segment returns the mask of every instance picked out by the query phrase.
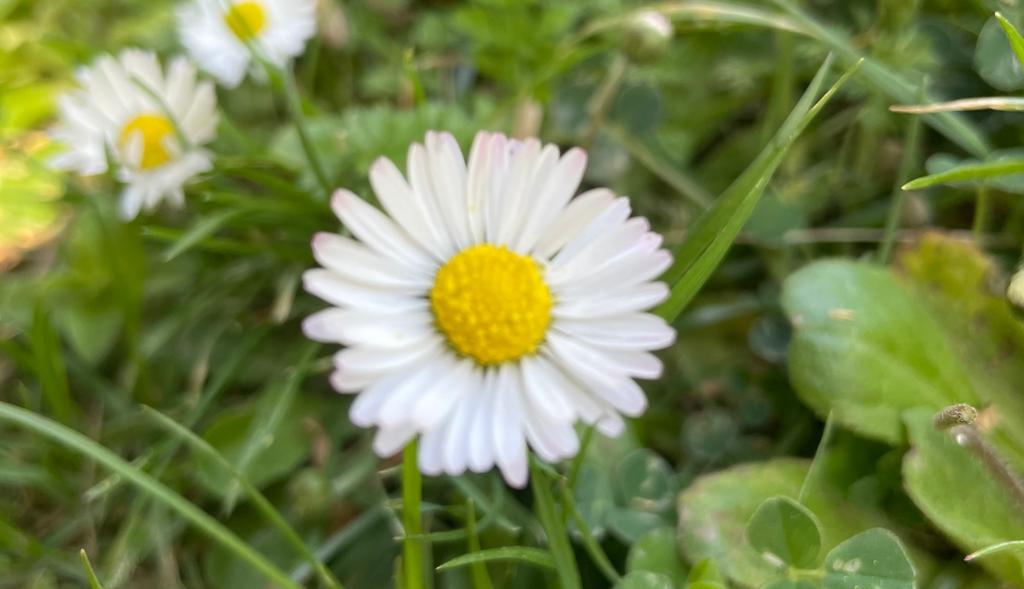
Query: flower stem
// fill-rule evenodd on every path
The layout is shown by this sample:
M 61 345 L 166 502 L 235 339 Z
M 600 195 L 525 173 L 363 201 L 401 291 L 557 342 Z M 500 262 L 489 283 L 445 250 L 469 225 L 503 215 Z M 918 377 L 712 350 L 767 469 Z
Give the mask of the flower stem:
M 412 441 L 406 447 L 403 453 L 402 480 L 402 494 L 403 506 L 402 515 L 405 539 L 403 543 L 403 564 L 406 589 L 421 589 L 425 587 L 423 576 L 424 561 L 423 548 L 420 540 L 411 538 L 422 534 L 421 513 L 422 482 L 421 475 L 417 465 L 417 441 Z
M 561 589 L 580 589 L 581 583 L 575 557 L 564 522 L 558 512 L 552 492 L 551 487 L 552 482 L 545 469 L 539 465 L 536 459 L 532 459 L 530 467 L 531 473 L 531 485 L 534 496 L 534 507 L 545 533 L 550 550 L 554 559 Z
M 284 91 L 287 106 L 299 137 L 304 153 L 322 191 L 325 199 L 329 198 L 333 188 L 311 139 L 307 127 L 301 99 L 293 74 L 290 69 L 275 69 L 268 64 L 268 69 L 277 73 Z

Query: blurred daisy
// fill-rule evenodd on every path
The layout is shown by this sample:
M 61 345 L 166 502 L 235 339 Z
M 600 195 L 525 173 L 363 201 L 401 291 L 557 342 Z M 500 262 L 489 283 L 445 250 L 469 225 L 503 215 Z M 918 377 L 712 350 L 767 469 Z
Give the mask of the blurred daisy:
M 117 57 L 103 56 L 91 66 L 78 71 L 79 88 L 62 97 L 59 102 L 60 121 L 51 134 L 67 148 L 51 162 L 56 167 L 88 175 L 104 173 L 108 166 L 108 154 L 116 161 L 118 178 L 127 185 L 122 193 L 120 210 L 124 219 L 132 219 L 143 209 L 152 211 L 162 199 L 180 207 L 184 202 L 183 185 L 192 177 L 211 168 L 210 154 L 198 147 L 214 139 L 218 118 L 214 88 L 211 82 L 198 82 L 195 65 L 183 58 L 174 59 L 165 73 L 155 55 L 141 50 L 126 50 Z
M 292 58 L 302 53 L 306 43 L 314 34 L 316 26 L 316 0 L 191 0 L 178 11 L 179 29 L 183 44 L 202 67 L 227 87 L 236 87 L 251 68 L 252 57 L 250 44 L 272 64 L 282 68 Z
M 495 133 L 479 132 L 466 163 L 453 136 L 433 132 L 409 150 L 407 180 L 391 161 L 381 158 L 371 167 L 370 180 L 383 212 L 348 191 L 337 191 L 332 204 L 337 215 L 357 239 L 322 232 L 313 239 L 313 254 L 323 267 L 304 274 L 305 289 L 335 306 L 307 318 L 303 328 L 311 339 L 348 346 L 336 355 L 332 384 L 339 392 L 358 393 L 349 414 L 356 425 L 379 427 L 373 444 L 378 455 L 389 456 L 420 435 L 419 467 L 426 474 L 483 472 L 497 465 L 510 485 L 523 486 L 527 479 L 527 446 L 549 463 L 570 457 L 580 450 L 573 424 L 580 419 L 615 437 L 624 429 L 621 415 L 635 416 L 645 411 L 646 397 L 633 378 L 657 378 L 663 370 L 660 361 L 648 351 L 671 345 L 675 331 L 658 317 L 643 312 L 667 297 L 666 285 L 653 281 L 670 265 L 670 257 L 644 218 L 630 218 L 630 204 L 607 189 L 595 189 L 573 198 L 586 166 L 586 153 L 576 148 L 560 156 L 558 148 L 530 139 L 520 142 Z

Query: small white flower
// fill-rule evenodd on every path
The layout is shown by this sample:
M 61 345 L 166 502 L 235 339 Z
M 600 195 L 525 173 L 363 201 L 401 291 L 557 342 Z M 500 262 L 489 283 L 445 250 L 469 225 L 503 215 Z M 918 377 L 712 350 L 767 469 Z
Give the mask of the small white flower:
M 179 30 L 182 42 L 199 65 L 227 87 L 236 87 L 252 67 L 250 43 L 272 64 L 282 67 L 292 58 L 302 53 L 306 43 L 316 33 L 316 0 L 191 0 L 178 11 Z
M 305 272 L 305 289 L 335 306 L 306 318 L 303 331 L 313 339 L 348 346 L 336 355 L 332 384 L 339 392 L 358 393 L 349 414 L 356 425 L 378 427 L 373 448 L 382 456 L 391 455 L 419 434 L 419 467 L 425 474 L 483 472 L 497 465 L 510 485 L 523 486 L 527 479 L 527 445 L 549 463 L 576 455 L 580 447 L 573 425 L 580 419 L 607 435 L 618 435 L 624 427 L 621 415 L 636 416 L 646 409 L 646 398 L 634 378 L 658 378 L 663 366 L 649 351 L 670 346 L 676 334 L 661 318 L 643 312 L 665 299 L 668 288 L 655 280 L 672 260 L 644 218 L 630 218 L 629 200 L 601 187 L 574 197 L 587 163 L 584 151 L 574 148 L 560 156 L 557 148 L 532 139 L 517 142 L 497 133 L 479 132 L 470 151 L 468 166 L 451 134 L 430 132 L 425 143 L 409 147 L 407 180 L 391 161 L 381 158 L 370 169 L 370 180 L 384 213 L 346 190 L 337 191 L 332 208 L 356 239 L 322 232 L 313 239 L 313 253 L 323 267 Z
M 103 55 L 90 67 L 81 68 L 77 74 L 79 87 L 59 99 L 60 121 L 51 134 L 68 149 L 50 162 L 56 167 L 88 175 L 104 173 L 108 165 L 108 153 L 116 161 L 119 180 L 126 184 L 121 199 L 121 214 L 126 219 L 132 219 L 143 209 L 150 211 L 165 198 L 178 207 L 184 202 L 183 185 L 187 180 L 211 167 L 211 155 L 199 147 L 214 139 L 218 120 L 213 83 L 198 81 L 194 64 L 184 58 L 173 59 L 165 74 L 154 53 L 129 48 L 116 57 Z

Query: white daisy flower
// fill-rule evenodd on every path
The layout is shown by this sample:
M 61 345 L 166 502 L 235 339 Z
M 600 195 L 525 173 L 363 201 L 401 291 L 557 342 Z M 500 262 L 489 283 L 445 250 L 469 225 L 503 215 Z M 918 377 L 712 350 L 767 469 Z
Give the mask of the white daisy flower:
M 316 0 L 191 0 L 178 11 L 179 30 L 182 42 L 196 61 L 207 71 L 227 87 L 236 87 L 253 65 L 250 44 L 275 66 L 282 67 L 292 58 L 302 53 L 306 43 L 316 32 Z
M 56 167 L 88 175 L 104 173 L 108 166 L 108 154 L 116 161 L 119 180 L 126 184 L 121 199 L 121 214 L 126 219 L 132 219 L 143 209 L 152 211 L 163 198 L 178 206 L 184 202 L 183 184 L 191 178 L 211 168 L 211 156 L 198 147 L 214 139 L 218 120 L 213 83 L 197 81 L 196 67 L 184 57 L 173 60 L 165 73 L 154 53 L 130 48 L 116 58 L 108 55 L 99 58 L 92 66 L 78 70 L 79 88 L 59 99 L 60 121 L 51 134 L 68 148 L 50 162 Z
M 483 472 L 497 465 L 510 485 L 522 487 L 528 478 L 528 446 L 549 463 L 571 457 L 580 450 L 574 424 L 580 419 L 607 435 L 618 435 L 624 426 L 621 415 L 638 416 L 646 407 L 646 397 L 634 378 L 658 378 L 663 365 L 650 351 L 671 345 L 676 333 L 661 318 L 644 312 L 666 298 L 668 287 L 654 280 L 670 265 L 671 257 L 644 218 L 630 218 L 629 200 L 601 187 L 573 198 L 584 172 L 587 155 L 577 147 L 560 156 L 557 148 L 532 139 L 517 142 L 497 133 L 479 132 L 466 163 L 452 135 L 432 132 L 409 150 L 407 180 L 391 161 L 381 157 L 370 169 L 370 180 L 384 213 L 346 190 L 336 192 L 332 208 L 356 239 L 322 232 L 313 239 L 313 253 L 323 267 L 305 272 L 305 289 L 335 306 L 306 318 L 303 331 L 312 339 L 348 346 L 336 355 L 332 384 L 341 393 L 358 393 L 349 413 L 355 425 L 378 427 L 373 447 L 382 457 L 394 454 L 416 436 L 420 435 L 419 467 L 425 474 Z

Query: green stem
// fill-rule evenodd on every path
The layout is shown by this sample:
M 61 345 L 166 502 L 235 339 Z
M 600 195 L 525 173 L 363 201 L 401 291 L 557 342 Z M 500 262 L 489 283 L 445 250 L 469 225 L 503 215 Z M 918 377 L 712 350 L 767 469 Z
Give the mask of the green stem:
M 302 106 L 302 101 L 292 72 L 287 69 L 277 69 L 267 62 L 263 62 L 270 76 L 278 78 L 284 91 L 287 106 L 295 127 L 308 162 L 323 192 L 325 200 L 329 198 L 333 188 L 309 134 Z
M 406 589 L 421 589 L 425 587 L 424 578 L 424 555 L 421 540 L 408 538 L 422 534 L 421 510 L 422 490 L 421 474 L 417 464 L 417 444 L 415 440 L 408 444 L 403 452 L 402 479 L 402 497 L 403 503 L 402 516 L 405 539 L 403 543 L 403 564 Z
M 545 469 L 535 459 L 531 459 L 530 467 L 531 473 L 531 486 L 533 491 L 535 503 L 534 507 L 546 535 L 548 544 L 554 559 L 561 589 L 580 589 L 581 584 L 574 553 L 563 520 L 560 516 L 552 494 L 551 487 L 552 482 Z
M 472 499 L 467 499 L 467 513 L 468 545 L 469 553 L 481 552 L 481 546 L 478 535 L 475 514 L 475 506 Z M 485 562 L 476 562 L 470 565 L 470 571 L 473 582 L 474 589 L 493 589 L 493 584 L 489 576 Z
M 990 193 L 987 185 L 983 184 L 978 187 L 972 232 L 976 240 L 980 238 L 986 230 L 990 213 Z
M 834 423 L 833 414 L 831 411 L 826 420 L 824 430 L 811 465 L 808 470 L 801 487 L 798 497 L 798 503 L 805 504 L 806 498 L 814 479 L 821 468 L 821 463 L 824 459 L 825 450 L 830 442 L 834 431 Z
M 597 540 L 593 535 L 586 521 L 575 506 L 569 485 L 563 480 L 560 485 L 563 503 L 566 511 L 570 513 L 583 540 L 584 547 L 598 568 L 612 585 L 617 585 L 621 580 L 621 576 L 615 568 Z
M 625 77 L 628 65 L 628 59 L 623 55 L 617 53 L 614 57 L 604 80 L 593 97 L 588 107 L 588 112 L 590 120 L 580 142 L 580 146 L 588 150 L 596 139 L 598 133 L 603 126 L 608 113 Z
M 898 173 L 897 181 L 892 194 L 892 200 L 886 223 L 883 241 L 878 254 L 880 263 L 888 263 L 895 241 L 896 234 L 903 211 L 906 193 L 901 187 L 908 181 L 911 171 L 917 159 L 921 122 L 921 117 L 914 116 L 909 120 L 904 142 L 904 149 Z M 923 83 L 918 96 L 923 99 L 924 95 L 924 86 Z

